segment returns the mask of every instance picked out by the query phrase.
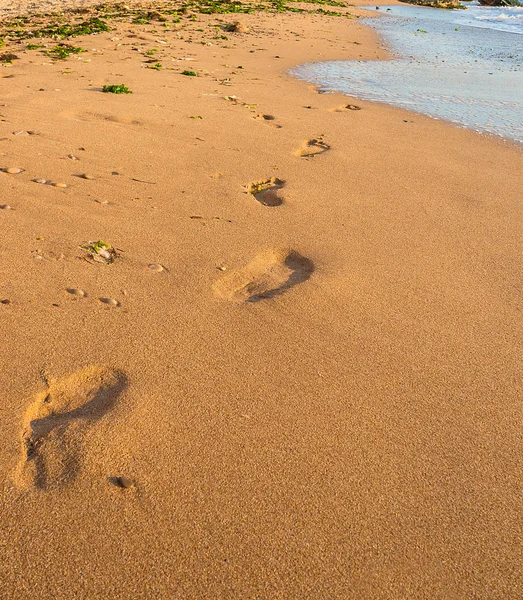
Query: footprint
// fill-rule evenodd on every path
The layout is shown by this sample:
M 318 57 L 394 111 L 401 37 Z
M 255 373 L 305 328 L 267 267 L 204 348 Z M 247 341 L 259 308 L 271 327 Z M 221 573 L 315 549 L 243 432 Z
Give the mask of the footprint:
M 272 207 L 281 206 L 284 202 L 284 198 L 280 192 L 286 183 L 278 178 L 272 178 L 265 180 L 260 180 L 252 182 L 247 186 L 247 193 L 251 194 L 255 199 L 263 205 Z
M 63 111 L 65 112 L 60 113 L 64 118 L 75 121 L 90 122 L 96 121 L 107 122 L 122 125 L 141 125 L 144 123 L 128 115 L 117 115 L 100 113 L 87 111 L 79 112 Z
M 49 382 L 47 390 L 37 396 L 24 415 L 22 439 L 21 457 L 15 473 L 15 481 L 23 488 L 34 487 L 44 490 L 56 488 L 71 483 L 77 476 L 82 466 L 82 444 L 87 431 L 100 419 L 114 408 L 119 396 L 126 386 L 127 380 L 125 374 L 99 366 L 89 366 L 65 378 Z
M 348 110 L 354 111 L 358 111 L 361 110 L 361 107 L 351 104 L 343 104 L 345 105 L 340 105 L 340 106 L 329 109 L 330 112 L 344 112 Z
M 86 120 L 90 120 L 91 117 L 97 120 L 107 122 L 118 124 L 127 125 L 142 125 L 143 122 L 128 115 L 118 115 L 106 114 L 90 112 L 85 113 Z
M 257 114 L 254 118 L 258 120 L 273 121 L 277 118 L 272 115 L 266 114 Z
M 282 125 L 275 122 L 276 121 L 276 117 L 272 115 L 268 114 L 257 114 L 253 117 L 255 120 L 259 120 L 273 126 L 277 128 L 282 128 Z
M 235 302 L 254 302 L 264 299 L 271 298 L 282 293 L 286 290 L 308 279 L 313 271 L 314 266 L 311 260 L 302 256 L 293 250 L 288 249 L 270 248 L 258 253 L 253 260 L 243 267 L 232 271 L 215 282 L 213 286 L 214 293 L 220 298 Z
M 301 148 L 295 152 L 295 155 L 301 157 L 313 157 L 317 155 L 325 152 L 330 149 L 330 146 L 324 142 L 321 138 L 315 139 L 306 140 L 303 144 Z

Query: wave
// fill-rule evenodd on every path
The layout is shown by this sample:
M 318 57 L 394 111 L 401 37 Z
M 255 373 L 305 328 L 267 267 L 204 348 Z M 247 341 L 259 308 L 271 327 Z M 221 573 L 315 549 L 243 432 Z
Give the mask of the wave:
M 523 34 L 523 7 L 507 7 L 499 8 L 491 7 L 487 8 L 473 5 L 466 11 L 467 14 L 462 17 L 468 26 L 473 26 L 498 30 L 515 33 Z

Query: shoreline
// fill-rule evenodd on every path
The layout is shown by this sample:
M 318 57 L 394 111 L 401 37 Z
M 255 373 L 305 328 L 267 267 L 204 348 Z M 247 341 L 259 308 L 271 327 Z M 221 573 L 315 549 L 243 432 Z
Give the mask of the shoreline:
M 505 101 L 501 103 L 498 96 L 485 90 L 482 97 L 468 93 L 460 80 L 461 69 L 466 73 L 473 63 L 465 59 L 442 71 L 439 75 L 445 74 L 444 81 L 431 85 L 432 100 L 421 91 L 424 85 L 430 86 L 431 79 L 437 81 L 439 67 L 452 61 L 459 52 L 458 47 L 441 45 L 432 56 L 422 43 L 414 47 L 403 42 L 403 47 L 397 38 L 401 31 L 403 37 L 408 35 L 407 27 L 403 26 L 374 26 L 367 20 L 363 25 L 372 27 L 381 42 L 388 50 L 389 54 L 367 65 L 361 60 L 347 62 L 343 59 L 327 59 L 318 63 L 308 62 L 292 67 L 292 75 L 316 86 L 320 93 L 336 93 L 401 109 L 414 114 L 427 116 L 476 133 L 506 140 L 520 148 L 523 143 L 517 119 L 517 110 L 514 97 L 505 95 Z M 391 12 L 388 16 L 403 23 L 412 23 L 414 27 L 426 27 L 435 36 L 443 32 L 430 30 L 430 26 L 447 21 L 423 17 L 424 7 L 395 4 L 410 12 Z M 504 85 L 518 89 L 517 79 L 510 80 L 506 71 Z M 382 80 L 377 93 L 370 84 L 357 83 L 360 78 L 364 82 Z M 488 31 L 489 35 L 495 34 L 505 36 L 510 32 L 494 29 Z M 368 15 L 362 15 L 363 20 L 385 15 L 384 13 L 376 15 L 369 10 Z M 495 67 L 485 62 L 482 66 L 484 73 Z M 454 112 L 448 98 L 452 98 L 457 108 Z M 402 86 L 395 87 L 395 79 L 402 81 Z M 345 81 L 352 78 L 357 82 L 350 85 Z M 415 67 L 425 63 L 425 71 Z M 427 13 L 434 14 L 439 10 L 432 8 Z M 458 25 L 459 21 L 450 19 L 449 23 Z M 482 69 L 476 69 L 476 76 L 480 75 Z M 473 27 L 467 22 L 465 26 L 468 30 Z M 417 29 L 425 34 L 425 29 Z M 392 62 L 387 69 L 387 61 Z M 470 103 L 475 109 L 468 108 Z
M 0 577 L 6 597 L 66 600 L 75 597 L 215 599 L 326 599 L 512 600 L 518 587 L 517 484 L 520 477 L 517 376 L 520 180 L 523 156 L 518 147 L 405 110 L 336 94 L 322 94 L 287 71 L 304 59 L 388 56 L 374 31 L 353 21 L 313 13 L 194 15 L 183 16 L 180 29 L 163 33 L 160 23 L 116 26 L 116 31 L 65 41 L 86 50 L 59 62 L 42 53 L 54 48 L 19 51 L 20 59 L 0 68 L 4 93 L 0 168 L 21 168 L 21 173 L 0 173 L 10 210 L 0 209 L 0 294 L 2 353 L 9 359 L 0 378 L 5 443 L 0 450 L 0 510 Z M 113 246 L 115 263 L 95 262 L 82 246 L 99 239 Z M 103 85 L 126 84 L 133 94 L 103 94 Z M 226 31 L 235 20 L 244 23 L 245 32 Z M 343 110 L 351 101 L 362 109 Z

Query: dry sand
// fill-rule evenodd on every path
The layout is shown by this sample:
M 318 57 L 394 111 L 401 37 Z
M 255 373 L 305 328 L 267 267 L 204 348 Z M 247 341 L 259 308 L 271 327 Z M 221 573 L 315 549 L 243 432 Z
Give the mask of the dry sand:
M 324 95 L 284 73 L 300 62 L 342 58 L 387 58 L 373 33 L 352 20 L 321 15 L 284 13 L 240 16 L 249 32 L 227 33 L 207 26 L 236 20 L 236 15 L 197 15 L 166 31 L 160 24 L 118 25 L 110 32 L 69 41 L 88 50 L 61 62 L 12 42 L 1 51 L 14 51 L 20 58 L 1 67 L 1 169 L 23 169 L 23 173 L 1 173 L 0 227 L 1 450 L 0 598 L 33 599 L 493 600 L 521 598 L 521 418 L 518 340 L 520 335 L 521 147 L 410 113 L 341 96 Z M 94 256 L 80 246 L 100 239 L 117 249 Z M 126 83 L 132 95 L 101 94 L 102 85 Z M 198 78 L 180 75 L 183 69 L 197 71 Z M 351 103 L 363 110 L 334 110 Z M 161 71 L 145 68 L 159 61 Z

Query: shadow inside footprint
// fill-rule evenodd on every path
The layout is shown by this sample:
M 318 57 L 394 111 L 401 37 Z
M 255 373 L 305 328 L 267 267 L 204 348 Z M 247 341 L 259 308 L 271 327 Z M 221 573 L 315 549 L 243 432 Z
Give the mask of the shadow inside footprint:
M 252 195 L 255 199 L 263 205 L 271 207 L 281 206 L 284 202 L 284 198 L 281 191 L 285 184 L 285 182 L 277 178 L 268 179 L 251 182 L 247 187 L 247 192 Z
M 314 269 L 314 263 L 309 259 L 292 250 L 270 248 L 257 254 L 253 260 L 243 267 L 229 273 L 214 283 L 213 288 L 216 295 L 224 299 L 235 302 L 256 302 L 274 297 L 281 294 L 290 288 L 309 279 Z
M 277 128 L 282 128 L 281 124 L 274 122 L 276 121 L 276 117 L 272 115 L 268 114 L 256 114 L 253 118 L 260 121 L 264 122 Z
M 311 139 L 305 141 L 301 148 L 295 152 L 295 155 L 301 157 L 313 157 L 317 155 L 325 152 L 330 149 L 330 145 L 329 145 L 320 139 Z
M 82 441 L 88 429 L 95 423 L 114 408 L 121 393 L 127 385 L 127 379 L 124 374 L 104 367 L 90 366 L 66 378 L 51 383 L 47 391 L 39 395 L 26 412 L 23 425 L 22 452 L 16 475 L 19 484 L 24 487 L 32 485 L 40 489 L 48 489 L 65 485 L 73 481 L 77 476 L 82 465 Z

